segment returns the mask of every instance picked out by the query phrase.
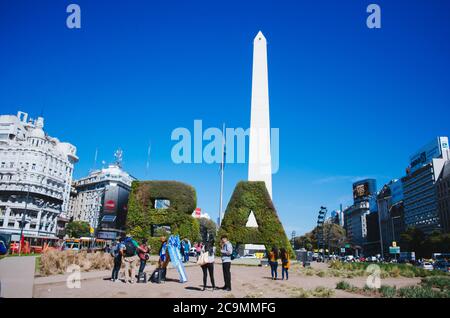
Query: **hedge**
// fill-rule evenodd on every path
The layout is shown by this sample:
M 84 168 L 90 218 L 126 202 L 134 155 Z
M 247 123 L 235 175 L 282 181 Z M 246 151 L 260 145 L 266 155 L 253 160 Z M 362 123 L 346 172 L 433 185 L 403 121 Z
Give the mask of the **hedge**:
M 219 236 L 226 234 L 233 245 L 248 244 L 265 244 L 267 251 L 274 247 L 281 248 L 286 248 L 293 257 L 294 253 L 276 211 L 270 196 L 263 181 L 241 181 L 236 186 L 226 210 L 219 232 Z M 258 226 L 257 228 L 253 228 L 245 227 L 251 211 L 254 213 Z
M 136 181 L 132 183 L 128 204 L 127 228 L 130 233 L 135 239 L 140 240 L 146 237 L 153 246 L 152 251 L 156 253 L 159 248 L 158 238 L 152 238 L 151 233 L 152 225 L 165 225 L 170 226 L 172 234 L 179 234 L 181 238 L 186 237 L 192 241 L 196 241 L 200 239 L 200 228 L 198 220 L 192 217 L 192 213 L 196 207 L 196 194 L 195 190 L 192 186 L 176 181 Z M 165 199 L 170 200 L 170 206 L 166 209 L 154 209 L 155 199 Z

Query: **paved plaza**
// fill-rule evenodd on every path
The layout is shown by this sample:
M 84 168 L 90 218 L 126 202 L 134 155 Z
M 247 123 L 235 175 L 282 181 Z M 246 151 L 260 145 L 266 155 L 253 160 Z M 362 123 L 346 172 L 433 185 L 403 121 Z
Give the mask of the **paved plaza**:
M 300 297 L 299 290 L 313 290 L 318 287 L 325 287 L 334 291 L 332 297 L 354 298 L 364 296 L 335 289 L 336 285 L 342 278 L 330 277 L 304 276 L 294 269 L 290 272 L 289 281 L 276 280 L 272 281 L 270 275 L 270 269 L 266 267 L 243 265 L 232 265 L 232 291 L 228 292 L 221 290 L 212 291 L 210 288 L 202 292 L 202 272 L 200 267 L 194 264 L 190 264 L 186 268 L 188 282 L 182 284 L 178 282 L 178 275 L 175 269 L 169 268 L 167 274 L 168 281 L 161 284 L 148 283 L 144 284 L 126 284 L 122 282 L 112 282 L 107 279 L 111 276 L 109 271 L 98 271 L 81 273 L 81 288 L 68 288 L 66 282 L 68 275 L 55 275 L 47 277 L 37 277 L 34 282 L 34 297 L 43 298 L 47 297 L 54 298 L 74 298 L 83 297 L 90 298 L 95 297 L 99 298 L 144 297 L 181 298 L 202 298 L 206 297 L 223 298 L 243 297 L 260 298 Z M 382 284 L 403 287 L 417 284 L 420 280 L 416 278 L 390 278 L 382 280 Z M 215 277 L 217 286 L 224 286 L 221 262 L 215 264 Z M 357 287 L 363 288 L 366 283 L 366 277 L 358 277 L 345 280 Z M 314 268 L 326 268 L 327 264 L 319 264 L 315 263 Z M 152 273 L 154 266 L 147 266 L 146 271 Z

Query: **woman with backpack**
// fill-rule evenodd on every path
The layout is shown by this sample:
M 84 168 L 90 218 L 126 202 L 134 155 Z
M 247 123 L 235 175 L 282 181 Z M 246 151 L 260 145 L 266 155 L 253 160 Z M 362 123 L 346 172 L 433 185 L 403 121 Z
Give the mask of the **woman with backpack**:
M 282 269 L 282 279 L 283 281 L 286 274 L 286 280 L 288 280 L 288 271 L 290 267 L 290 261 L 289 254 L 284 247 L 280 249 L 280 254 Z
M 214 272 L 215 250 L 214 244 L 215 243 L 209 242 L 205 245 L 205 250 L 200 256 L 198 260 L 198 264 L 201 266 L 203 273 L 203 291 L 207 290 L 206 289 L 207 280 L 208 272 L 209 272 L 210 279 L 212 286 L 212 290 L 216 289 L 215 285 Z
M 274 246 L 270 252 L 269 251 L 268 258 L 269 264 L 271 268 L 271 272 L 272 280 L 277 280 L 277 276 L 278 260 L 279 256 L 278 249 L 275 247 Z

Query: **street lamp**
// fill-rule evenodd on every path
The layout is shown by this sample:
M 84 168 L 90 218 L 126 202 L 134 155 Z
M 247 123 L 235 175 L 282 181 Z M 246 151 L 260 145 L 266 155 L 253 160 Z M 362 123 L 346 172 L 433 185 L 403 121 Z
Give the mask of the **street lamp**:
M 30 190 L 30 185 L 28 182 L 27 187 L 27 193 L 25 203 L 24 212 L 22 215 L 21 221 L 19 221 L 21 230 L 20 232 L 19 251 L 19 256 L 21 255 L 22 247 L 22 240 L 24 228 L 26 224 L 31 222 L 26 219 L 28 215 L 28 206 Z M 20 170 L 18 167 L 16 171 L 19 175 L 18 182 L 27 181 L 26 178 L 21 179 L 20 174 L 22 172 L 26 174 L 27 170 Z M 43 177 L 40 182 L 41 186 L 45 178 L 46 177 Z M 39 233 L 39 228 L 38 230 L 38 235 Z M 25 185 L 22 186 L 25 187 Z
M 28 222 L 26 219 L 28 212 L 27 210 L 29 198 L 29 184 L 27 187 L 27 193 L 25 202 L 25 206 L 24 211 L 22 215 L 21 221 L 19 221 L 21 230 L 20 232 L 19 251 L 19 256 L 21 255 L 22 247 L 23 249 L 22 243 L 23 231 L 25 226 Z M 24 181 L 20 178 L 20 174 L 18 180 L 19 182 Z M 18 173 L 21 172 L 18 168 L 17 171 Z

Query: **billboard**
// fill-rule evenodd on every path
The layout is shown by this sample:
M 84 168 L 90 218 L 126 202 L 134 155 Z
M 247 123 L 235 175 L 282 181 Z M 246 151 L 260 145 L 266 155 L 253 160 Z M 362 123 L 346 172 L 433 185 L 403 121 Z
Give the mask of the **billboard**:
M 376 193 L 376 180 L 374 179 L 366 179 L 353 183 L 353 196 L 354 202 L 359 202 L 359 201 L 367 199 Z
M 100 214 L 99 225 L 99 230 L 112 229 L 123 230 L 125 226 L 127 211 L 127 207 L 129 192 L 129 190 L 121 186 L 117 185 L 118 186 L 109 186 L 105 191 L 103 199 L 103 208 Z
M 369 196 L 370 194 L 369 186 L 368 182 L 364 182 L 366 183 L 358 184 L 354 184 L 353 187 L 353 198 L 356 199 L 357 199 Z
M 431 162 L 435 158 L 442 158 L 449 159 L 449 146 L 448 137 L 438 137 L 420 149 L 413 155 L 410 158 L 410 172 L 414 172 L 414 171 Z

